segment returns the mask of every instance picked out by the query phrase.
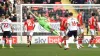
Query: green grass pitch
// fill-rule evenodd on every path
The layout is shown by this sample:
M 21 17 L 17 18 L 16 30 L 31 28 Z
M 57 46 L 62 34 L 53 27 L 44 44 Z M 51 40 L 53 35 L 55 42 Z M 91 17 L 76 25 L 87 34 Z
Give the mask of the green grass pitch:
M 68 50 L 64 50 L 64 48 L 58 48 L 60 47 L 56 44 L 32 44 L 31 47 L 26 47 L 26 45 L 24 44 L 17 44 L 12 46 L 14 46 L 14 49 L 10 49 L 7 45 L 6 47 L 8 47 L 4 49 L 0 48 L 0 56 L 100 56 L 100 48 L 89 48 L 88 49 L 87 44 L 84 44 L 85 47 L 78 50 L 77 49 L 75 44 L 70 44 L 70 49 Z M 99 43 L 97 46 L 100 47 Z

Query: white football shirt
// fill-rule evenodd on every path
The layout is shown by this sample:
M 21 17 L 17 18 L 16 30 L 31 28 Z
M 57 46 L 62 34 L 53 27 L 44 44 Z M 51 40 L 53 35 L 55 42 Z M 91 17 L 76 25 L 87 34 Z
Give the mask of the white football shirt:
M 78 20 L 75 18 L 72 17 L 67 20 L 68 26 L 68 30 L 70 31 L 77 30 L 78 26 L 77 28 Z
M 11 24 L 12 24 L 11 20 L 7 19 L 5 19 L 1 22 L 1 26 L 4 32 L 5 31 L 11 31 Z

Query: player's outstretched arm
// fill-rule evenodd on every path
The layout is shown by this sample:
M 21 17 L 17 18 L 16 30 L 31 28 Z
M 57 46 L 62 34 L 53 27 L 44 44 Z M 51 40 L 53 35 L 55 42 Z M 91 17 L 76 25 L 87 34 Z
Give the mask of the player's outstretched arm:
M 38 20 L 39 20 L 38 16 L 34 15 L 37 14 L 37 12 L 33 13 L 30 11 L 29 12 Z
M 33 13 L 30 11 L 27 12 L 31 13 L 36 19 L 37 16 Z

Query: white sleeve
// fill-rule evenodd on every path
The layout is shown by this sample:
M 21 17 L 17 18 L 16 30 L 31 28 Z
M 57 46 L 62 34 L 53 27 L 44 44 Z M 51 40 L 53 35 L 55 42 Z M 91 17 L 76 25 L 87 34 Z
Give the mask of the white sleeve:
M 71 22 L 70 21 L 68 18 L 67 23 L 67 24 Z
M 9 23 L 12 24 L 12 21 L 10 19 Z

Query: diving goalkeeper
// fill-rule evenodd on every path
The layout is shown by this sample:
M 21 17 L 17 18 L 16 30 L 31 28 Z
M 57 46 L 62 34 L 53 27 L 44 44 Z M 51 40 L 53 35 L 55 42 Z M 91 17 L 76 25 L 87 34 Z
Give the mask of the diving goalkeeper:
M 37 20 L 42 27 L 46 30 L 54 34 L 55 35 L 60 35 L 56 30 L 52 29 L 49 23 L 48 22 L 46 17 L 42 16 L 40 15 L 42 14 L 38 14 L 36 11 L 34 15 L 31 11 L 29 11 Z

